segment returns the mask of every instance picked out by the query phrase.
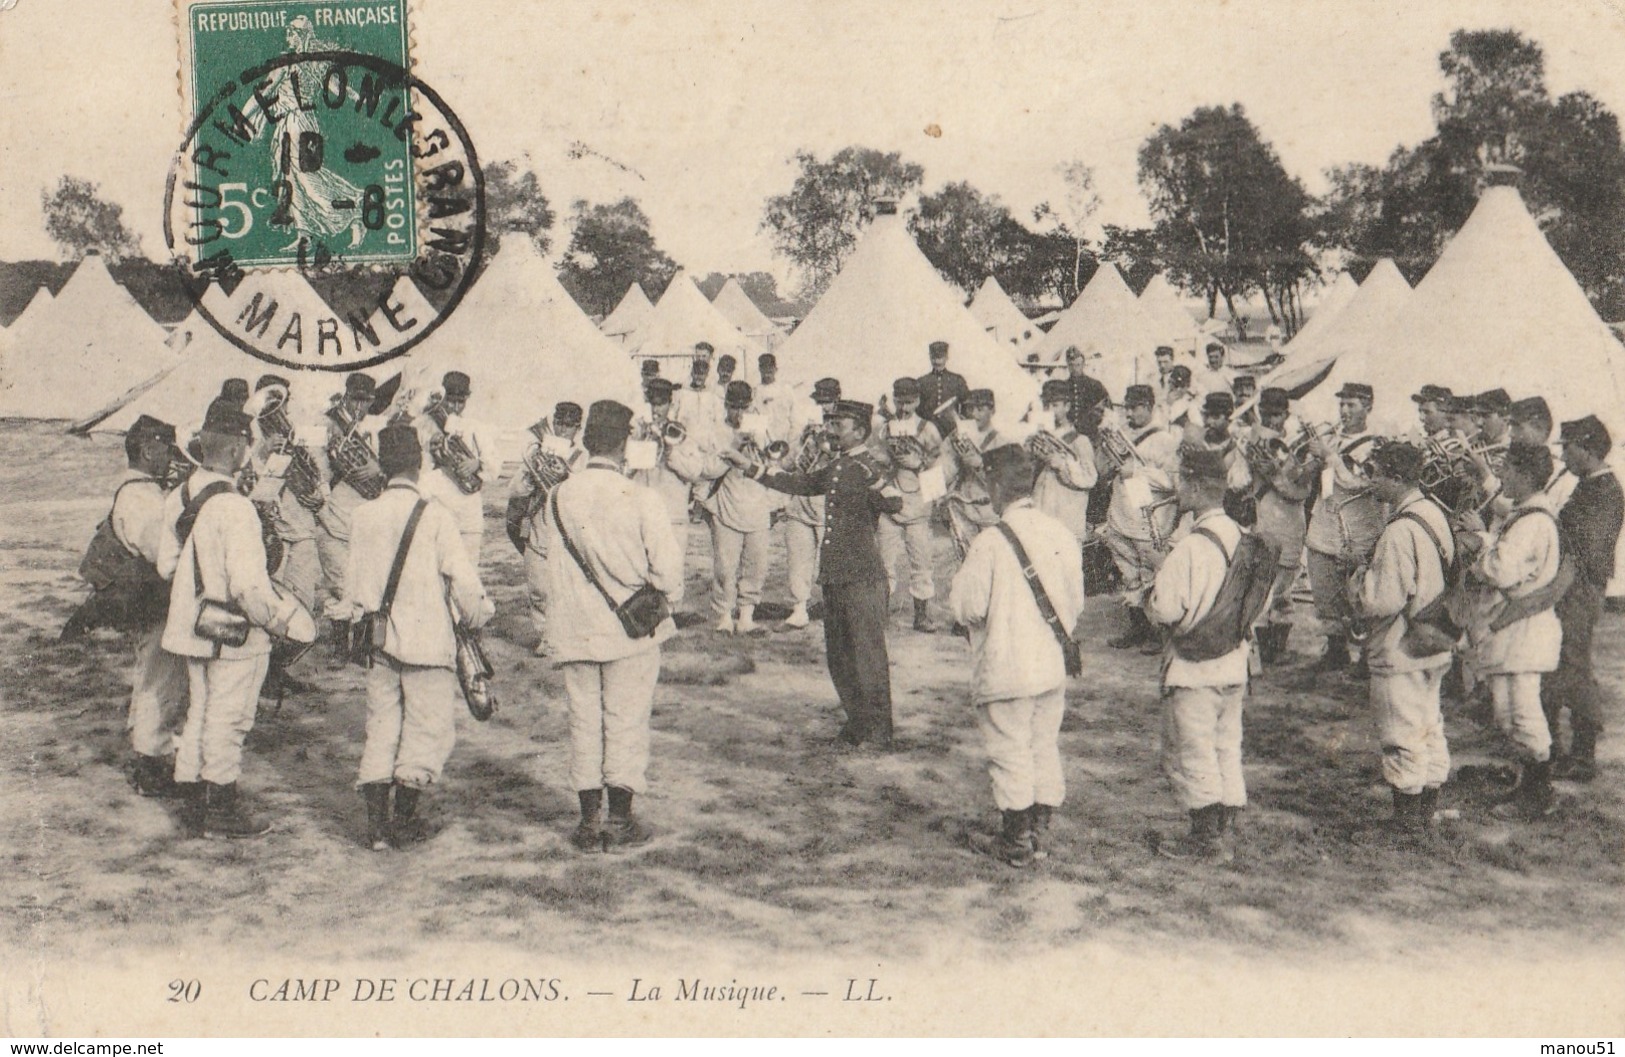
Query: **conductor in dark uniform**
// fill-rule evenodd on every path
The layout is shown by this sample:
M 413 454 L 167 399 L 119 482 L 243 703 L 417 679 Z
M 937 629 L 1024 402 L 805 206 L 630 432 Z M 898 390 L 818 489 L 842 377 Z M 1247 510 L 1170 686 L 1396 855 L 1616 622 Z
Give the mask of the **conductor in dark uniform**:
M 934 341 L 928 347 L 931 371 L 917 379 L 921 394 L 919 415 L 933 422 L 942 436 L 952 434 L 958 408 L 969 392 L 968 383 L 963 376 L 947 369 L 950 345 L 945 341 Z M 942 408 L 950 400 L 956 400 L 956 405 Z
M 1572 743 L 1570 753 L 1561 757 L 1554 751 L 1553 777 L 1589 782 L 1595 775 L 1595 746 L 1603 727 L 1600 692 L 1592 667 L 1592 635 L 1603 610 L 1606 587 L 1614 571 L 1615 549 L 1625 516 L 1625 497 L 1614 471 L 1604 463 L 1613 445 L 1607 428 L 1594 416 L 1561 424 L 1560 438 L 1564 462 L 1578 481 L 1559 515 L 1564 544 L 1574 559 L 1576 577 L 1555 608 L 1563 633 L 1557 670 L 1544 681 L 1542 699 L 1555 750 L 1561 711 L 1567 706 L 1571 714 Z
M 872 405 L 841 399 L 824 416 L 835 459 L 824 467 L 805 473 L 769 473 L 759 465 L 751 471 L 766 487 L 794 495 L 825 496 L 824 529 L 820 553 L 819 577 L 824 599 L 824 624 L 828 670 L 847 718 L 836 740 L 848 746 L 866 745 L 883 752 L 891 749 L 893 728 L 889 662 L 885 636 L 887 625 L 887 576 L 875 535 L 879 515 L 899 513 L 902 497 L 880 493 L 885 477 L 866 448 L 872 427 Z

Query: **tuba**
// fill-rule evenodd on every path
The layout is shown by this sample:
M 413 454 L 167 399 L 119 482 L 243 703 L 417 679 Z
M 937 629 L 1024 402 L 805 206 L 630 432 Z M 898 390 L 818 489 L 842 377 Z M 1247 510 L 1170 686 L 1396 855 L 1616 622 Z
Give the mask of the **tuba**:
M 442 393 L 437 390 L 432 392 L 423 412 L 436 427 L 436 432 L 427 445 L 434 466 L 447 474 L 463 494 L 470 495 L 479 491 L 483 486 L 479 459 L 460 435 L 449 433 L 446 428 L 450 415 Z
M 559 439 L 552 431 L 550 420 L 543 418 L 528 428 L 537 441 L 524 454 L 525 469 L 536 483 L 535 492 L 538 498 L 544 496 L 570 476 L 571 469 L 566 459 L 550 449 L 550 445 L 557 444 Z
M 321 492 L 321 471 L 309 449 L 297 442 L 295 431 L 287 414 L 289 395 L 288 388 L 280 384 L 271 384 L 257 391 L 245 406 L 245 411 L 256 418 L 263 435 L 270 444 L 272 453 L 288 456 L 290 460 L 283 478 L 286 487 L 300 505 L 313 512 L 319 510 L 324 502 Z
M 328 457 L 336 479 L 349 483 L 364 499 L 371 500 L 381 495 L 387 480 L 369 441 L 359 428 L 363 419 L 360 415 L 352 416 L 347 403 L 341 394 L 335 394 L 325 414 L 341 431 L 339 436 L 328 443 Z

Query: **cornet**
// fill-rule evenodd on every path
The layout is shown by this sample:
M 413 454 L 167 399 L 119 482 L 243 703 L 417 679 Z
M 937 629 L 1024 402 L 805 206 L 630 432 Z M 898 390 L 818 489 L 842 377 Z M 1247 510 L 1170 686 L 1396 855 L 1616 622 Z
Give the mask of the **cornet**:
M 1045 429 L 1038 429 L 1023 443 L 1030 455 L 1045 462 L 1054 457 L 1067 457 L 1072 454 L 1065 442 L 1052 431 Z

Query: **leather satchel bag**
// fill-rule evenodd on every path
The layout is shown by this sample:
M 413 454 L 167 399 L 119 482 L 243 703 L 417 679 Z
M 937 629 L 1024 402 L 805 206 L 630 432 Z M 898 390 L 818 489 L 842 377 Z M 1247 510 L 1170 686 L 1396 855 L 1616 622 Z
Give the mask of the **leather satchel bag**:
M 383 651 L 387 638 L 389 617 L 409 549 L 428 501 L 420 498 L 416 503 L 410 515 L 397 548 L 381 602 L 377 611 L 365 613 L 351 622 L 349 658 L 352 663 L 364 668 L 372 667 L 374 653 Z
M 620 621 L 629 639 L 651 638 L 669 615 L 669 606 L 664 594 L 652 585 L 645 582 L 623 603 L 617 603 L 590 568 L 564 529 L 558 510 L 557 489 L 550 498 L 553 517 L 563 543 L 587 579 L 599 592 Z
M 251 626 L 246 614 L 235 603 L 218 601 L 204 596 L 203 578 L 194 543 L 193 551 L 195 588 L 199 601 L 193 631 L 196 636 L 215 643 L 217 648 L 221 646 L 240 647 L 246 644 Z
M 1440 565 L 1445 587 L 1438 597 L 1409 617 L 1399 643 L 1400 648 L 1407 657 L 1419 659 L 1452 652 L 1466 632 L 1452 618 L 1449 605 L 1452 593 L 1452 584 L 1456 575 L 1455 562 L 1448 559 L 1442 542 L 1430 525 L 1413 511 L 1407 511 L 1395 518 L 1409 520 L 1421 527 L 1433 545 Z

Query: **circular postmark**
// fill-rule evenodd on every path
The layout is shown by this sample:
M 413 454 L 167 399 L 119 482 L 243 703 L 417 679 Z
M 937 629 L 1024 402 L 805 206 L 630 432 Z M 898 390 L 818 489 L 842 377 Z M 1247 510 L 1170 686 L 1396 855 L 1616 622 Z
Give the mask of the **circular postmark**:
M 486 239 L 485 186 L 477 155 L 462 123 L 435 91 L 396 62 L 346 50 L 291 50 L 236 73 L 209 77 L 194 66 L 196 108 L 166 183 L 163 235 L 198 312 L 230 343 L 263 360 L 297 370 L 347 371 L 371 367 L 402 355 L 426 339 L 458 306 L 478 274 Z M 311 282 L 338 296 L 324 299 Z

